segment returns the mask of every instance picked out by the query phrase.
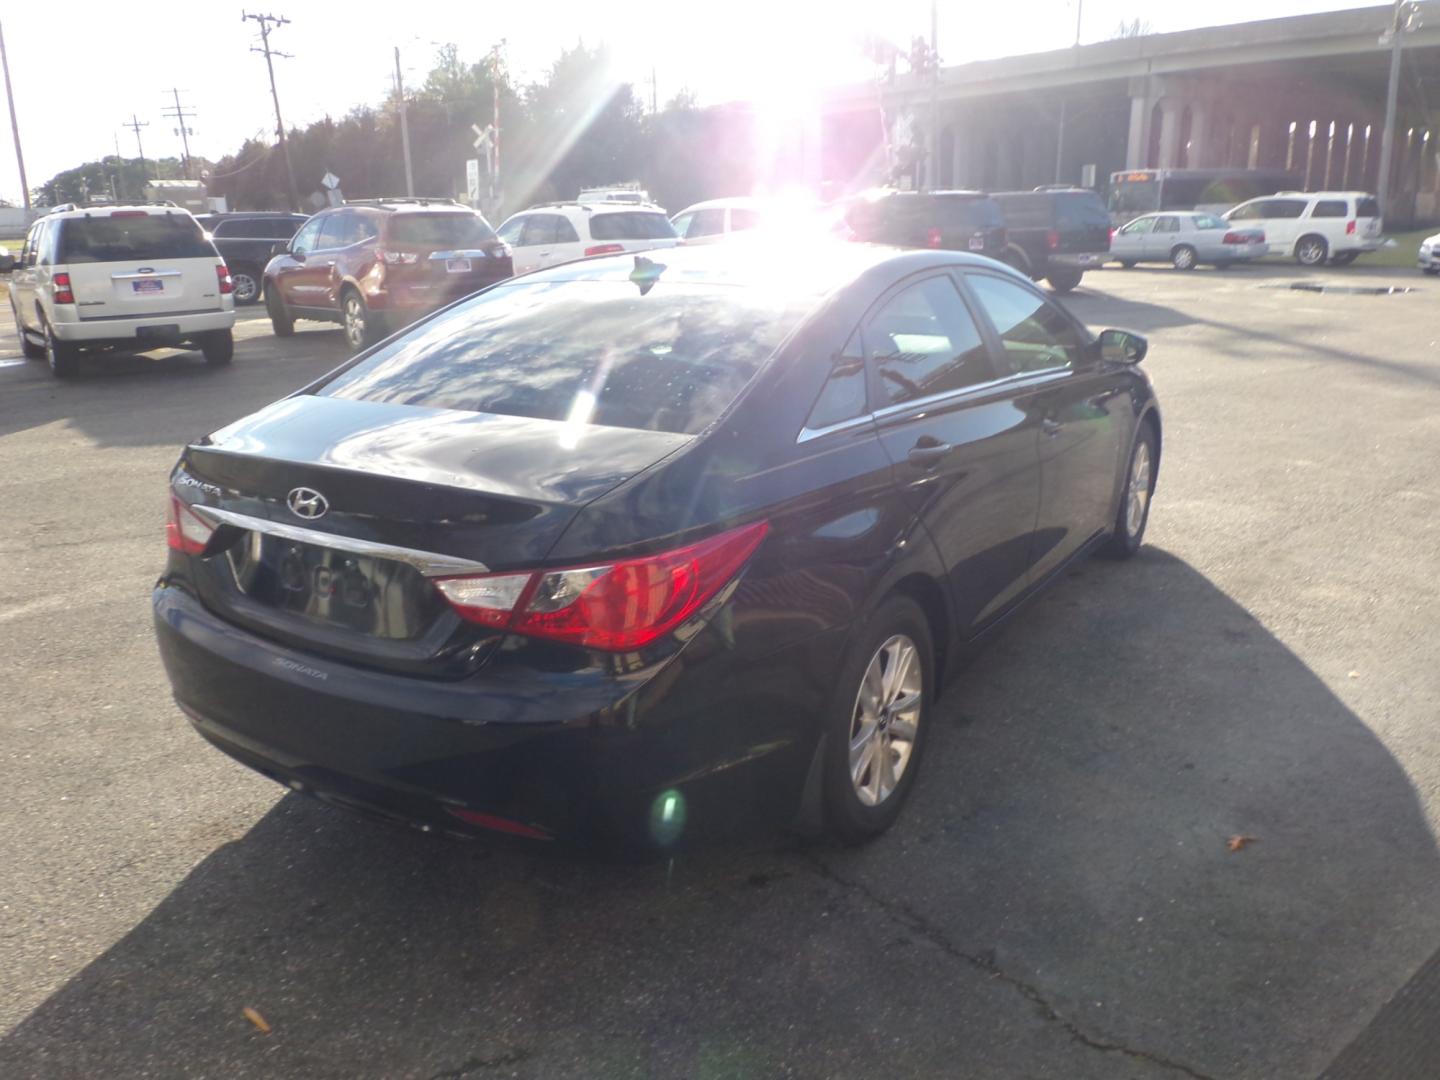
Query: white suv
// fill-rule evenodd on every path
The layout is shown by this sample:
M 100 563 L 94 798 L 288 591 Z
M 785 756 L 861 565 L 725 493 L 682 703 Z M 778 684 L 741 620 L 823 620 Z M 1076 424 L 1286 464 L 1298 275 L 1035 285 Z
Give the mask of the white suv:
M 1277 194 L 1242 202 L 1222 215 L 1228 221 L 1262 229 L 1272 253 L 1291 253 L 1301 265 L 1317 266 L 1329 261 L 1337 265 L 1347 265 L 1362 253 L 1376 250 L 1384 244 L 1379 203 L 1374 195 L 1361 192 L 1281 192 Z
M 663 211 L 656 206 L 609 202 L 581 203 L 546 204 L 533 207 L 509 217 L 497 231 L 499 237 L 513 248 L 513 270 L 518 274 L 590 256 L 672 247 L 679 243 L 679 237 Z
M 200 348 L 209 364 L 226 364 L 233 358 L 234 287 L 225 264 L 190 212 L 171 206 L 148 205 L 56 210 L 34 222 L 10 282 L 10 296 L 23 352 L 27 357 L 47 359 L 53 373 L 62 378 L 76 374 L 81 350 L 145 351 L 189 344 Z

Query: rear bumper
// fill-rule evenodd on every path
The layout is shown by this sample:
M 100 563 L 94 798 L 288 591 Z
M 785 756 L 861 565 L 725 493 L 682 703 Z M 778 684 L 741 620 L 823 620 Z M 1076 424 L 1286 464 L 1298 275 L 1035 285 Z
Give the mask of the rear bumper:
M 153 611 L 160 651 L 178 703 L 204 738 L 251 768 L 309 794 L 353 808 L 451 833 L 486 832 L 452 811 L 481 813 L 534 830 L 530 835 L 583 841 L 644 838 L 666 845 L 697 833 L 725 831 L 737 821 L 738 809 L 793 816 L 813 742 L 794 737 L 792 702 L 767 721 L 764 671 L 741 670 L 733 652 L 706 646 L 709 627 L 669 660 L 637 673 L 546 672 L 493 665 L 470 679 L 448 682 L 393 675 L 291 650 L 218 619 L 185 589 L 163 583 L 154 592 Z M 684 812 L 657 824 L 655 817 L 678 791 Z
M 1418 252 L 1417 261 L 1417 267 L 1421 269 L 1440 269 L 1440 246 L 1427 250 L 1423 248 Z
M 139 318 L 113 318 L 62 322 L 58 318 L 50 324 L 54 335 L 60 341 L 82 344 L 126 344 L 135 346 L 162 347 L 163 341 L 142 341 L 146 334 L 155 332 L 155 328 L 174 328 L 174 338 L 181 340 L 210 331 L 231 329 L 235 322 L 234 310 L 220 310 L 211 312 L 166 315 L 162 314 Z
M 392 314 L 401 320 L 416 318 L 507 279 L 511 275 L 507 273 L 492 278 L 472 279 L 454 284 L 441 280 L 429 285 L 392 285 L 366 290 L 365 297 L 367 306 L 374 311 Z
M 1370 238 L 1363 238 L 1347 236 L 1341 241 L 1336 241 L 1335 252 L 1352 252 L 1367 253 L 1379 250 L 1384 246 L 1385 238 L 1381 236 Z
M 1214 261 L 1233 262 L 1246 261 L 1263 257 L 1270 253 L 1270 246 L 1267 242 L 1257 244 L 1233 245 L 1224 245 L 1214 257 Z
M 1047 266 L 1063 267 L 1082 270 L 1097 269 L 1103 265 L 1110 257 L 1110 252 L 1085 252 L 1083 253 L 1061 253 L 1051 254 L 1046 257 Z

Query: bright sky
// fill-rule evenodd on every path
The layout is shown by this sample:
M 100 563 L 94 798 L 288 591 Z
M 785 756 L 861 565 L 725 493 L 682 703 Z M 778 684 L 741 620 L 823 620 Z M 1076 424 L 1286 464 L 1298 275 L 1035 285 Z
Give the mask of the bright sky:
M 870 69 L 858 54 L 857 41 L 871 31 L 904 46 L 914 34 L 929 34 L 930 0 L 788 0 L 729 0 L 725 4 L 680 0 L 664 5 L 561 0 L 514 4 L 418 0 L 278 0 L 273 7 L 247 8 L 287 16 L 293 21 L 273 33 L 272 46 L 295 55 L 275 62 L 282 109 L 287 126 L 301 126 L 328 113 L 340 117 L 356 104 L 379 102 L 390 90 L 397 44 L 407 83 L 424 81 L 438 43 L 456 42 L 465 60 L 477 59 L 501 38 L 513 73 L 522 82 L 541 76 L 559 50 L 578 41 L 611 46 L 618 80 L 631 82 L 648 103 L 652 67 L 661 104 L 687 86 L 705 103 L 794 95 L 795 84 L 818 86 L 866 78 Z M 172 4 L 71 0 L 59 8 L 38 2 L 0 6 L 30 187 L 34 188 L 59 171 L 116 151 L 135 156 L 136 135 L 121 125 L 137 114 L 146 157 L 180 155 L 174 121 L 161 113 L 172 105 L 171 86 L 194 112 L 191 151 L 215 159 L 236 149 L 245 137 L 271 132 L 274 123 L 262 56 L 249 50 L 259 37 L 236 0 L 194 0 Z M 939 53 L 946 64 L 1068 46 L 1074 40 L 1077 0 L 1016 0 L 1003 4 L 939 0 Z M 1141 18 L 1156 32 L 1364 5 L 1327 0 L 1208 0 L 1202 5 L 1172 0 L 1083 0 L 1082 42 L 1102 40 L 1123 20 Z M 20 181 L 10 138 L 0 125 L 0 195 L 19 203 Z

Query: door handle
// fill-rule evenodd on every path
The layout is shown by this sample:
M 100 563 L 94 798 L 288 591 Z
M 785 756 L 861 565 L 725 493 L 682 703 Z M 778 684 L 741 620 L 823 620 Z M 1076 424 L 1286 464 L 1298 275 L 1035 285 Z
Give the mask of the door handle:
M 951 443 L 939 442 L 927 436 L 921 439 L 908 452 L 907 456 L 910 463 L 917 466 L 928 469 L 933 469 L 955 448 Z
M 1047 417 L 1041 420 L 1041 428 L 1046 435 L 1052 437 L 1057 436 L 1063 430 L 1063 424 L 1052 418 Z

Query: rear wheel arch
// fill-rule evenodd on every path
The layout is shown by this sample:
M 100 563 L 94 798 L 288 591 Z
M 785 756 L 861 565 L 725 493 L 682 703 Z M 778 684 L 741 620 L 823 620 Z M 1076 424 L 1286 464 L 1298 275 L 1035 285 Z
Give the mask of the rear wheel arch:
M 952 631 L 950 615 L 943 586 L 927 573 L 914 572 L 899 580 L 884 593 L 876 607 L 892 596 L 899 595 L 913 600 L 923 612 L 929 625 L 933 645 L 935 670 L 935 685 L 937 696 L 940 692 L 945 674 L 949 649 L 952 642 Z

